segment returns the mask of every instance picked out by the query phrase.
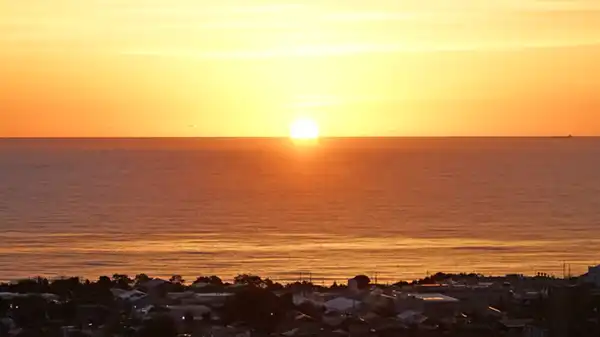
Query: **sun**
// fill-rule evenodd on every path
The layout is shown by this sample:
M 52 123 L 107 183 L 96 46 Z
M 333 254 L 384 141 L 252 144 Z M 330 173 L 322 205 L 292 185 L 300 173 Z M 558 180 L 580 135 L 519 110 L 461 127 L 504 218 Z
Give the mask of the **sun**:
M 317 123 L 313 120 L 308 118 L 300 118 L 293 121 L 290 126 L 290 138 L 297 140 L 315 140 L 319 138 L 319 127 Z

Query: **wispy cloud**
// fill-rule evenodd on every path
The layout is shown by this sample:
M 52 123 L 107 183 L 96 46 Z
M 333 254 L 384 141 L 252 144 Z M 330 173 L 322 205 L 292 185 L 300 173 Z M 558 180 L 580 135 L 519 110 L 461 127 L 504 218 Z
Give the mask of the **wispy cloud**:
M 439 45 L 424 45 L 418 46 L 394 44 L 379 44 L 329 45 L 324 46 L 312 45 L 299 46 L 292 48 L 279 48 L 247 50 L 210 51 L 194 49 L 135 49 L 119 51 L 119 55 L 128 56 L 161 57 L 217 60 L 254 59 L 259 59 L 299 57 L 301 58 L 312 57 L 349 56 L 364 54 L 413 53 L 453 52 L 478 51 L 482 52 L 499 51 L 513 51 L 527 49 L 546 49 L 600 46 L 600 38 L 594 41 L 587 40 L 581 41 L 574 40 L 567 43 L 558 41 L 548 41 L 532 43 L 526 45 L 515 43 L 508 45 L 504 43 L 488 43 L 484 45 L 478 44 L 449 45 L 445 46 Z
M 353 96 L 345 95 L 302 95 L 296 96 L 292 103 L 290 103 L 290 108 L 295 109 L 306 109 L 319 108 L 352 104 L 356 103 L 375 102 L 387 101 L 394 100 L 394 97 L 387 95 L 373 95 L 362 94 Z
M 441 50 L 534 48 L 552 46 L 571 46 L 594 44 L 600 39 L 600 2 L 593 0 L 460 0 L 402 1 L 382 0 L 375 3 L 353 0 L 344 2 L 332 0 L 279 3 L 272 1 L 226 1 L 156 0 L 140 1 L 92 0 L 88 1 L 58 0 L 59 4 L 36 0 L 3 3 L 0 15 L 0 42 L 5 49 L 53 48 L 83 52 L 90 49 L 126 55 L 156 55 L 178 57 L 226 58 L 266 58 L 270 57 L 352 55 L 363 53 L 386 53 Z

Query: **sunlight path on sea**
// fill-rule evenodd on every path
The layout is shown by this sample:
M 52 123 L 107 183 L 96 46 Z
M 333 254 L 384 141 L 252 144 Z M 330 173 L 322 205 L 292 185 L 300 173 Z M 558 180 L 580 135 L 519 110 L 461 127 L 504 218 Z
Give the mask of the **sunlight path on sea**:
M 11 279 L 33 275 L 52 266 L 51 276 L 74 275 L 90 278 L 118 272 L 132 274 L 144 272 L 156 276 L 167 277 L 177 272 L 189 280 L 199 275 L 215 274 L 229 280 L 239 273 L 251 273 L 270 277 L 280 281 L 292 281 L 311 273 L 313 279 L 327 283 L 344 280 L 356 274 L 377 275 L 379 280 L 385 282 L 416 279 L 434 271 L 457 272 L 473 272 L 492 274 L 502 271 L 508 273 L 560 272 L 563 260 L 571 263 L 575 272 L 582 271 L 589 261 L 579 261 L 581 247 L 600 246 L 600 239 L 583 239 L 571 242 L 570 250 L 564 251 L 559 240 L 528 240 L 512 241 L 459 238 L 354 237 L 337 235 L 309 234 L 286 235 L 276 233 L 247 236 L 242 240 L 235 235 L 189 233 L 150 235 L 142 239 L 125 236 L 117 237 L 95 234 L 58 234 L 40 235 L 13 232 L 0 235 L 4 242 L 20 238 L 8 247 L 0 247 L 0 266 L 4 266 L 4 278 Z M 30 240 L 42 240 L 53 244 L 33 247 Z M 11 268 L 10 262 L 16 260 L 24 262 Z M 81 265 L 85 265 L 85 273 L 81 273 Z M 560 247 L 561 251 L 554 250 L 550 247 Z M 547 262 L 558 257 L 555 263 Z
M 0 140 L 0 280 L 39 275 L 76 275 L 93 278 L 103 274 L 143 272 L 160 277 L 179 273 L 192 280 L 197 275 L 216 274 L 228 280 L 239 273 L 253 273 L 281 280 L 294 280 L 310 271 L 315 279 L 342 280 L 357 274 L 377 274 L 380 281 L 420 278 L 428 272 L 477 272 L 490 274 L 547 272 L 562 276 L 563 263 L 570 263 L 573 273 L 584 273 L 587 266 L 600 261 L 600 139 L 575 138 L 571 139 L 366 139 L 322 140 L 317 147 L 299 151 L 276 140 Z

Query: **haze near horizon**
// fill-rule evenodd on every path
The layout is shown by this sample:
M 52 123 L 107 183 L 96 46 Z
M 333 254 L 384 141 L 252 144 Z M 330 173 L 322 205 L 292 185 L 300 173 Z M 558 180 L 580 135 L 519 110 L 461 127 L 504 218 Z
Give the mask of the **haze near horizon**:
M 287 1 L 139 0 L 117 1 L 2 1 L 0 9 L 0 137 L 92 137 L 285 136 L 296 119 L 312 119 L 323 136 L 493 136 L 600 135 L 600 97 L 600 3 L 590 0 L 390 1 Z

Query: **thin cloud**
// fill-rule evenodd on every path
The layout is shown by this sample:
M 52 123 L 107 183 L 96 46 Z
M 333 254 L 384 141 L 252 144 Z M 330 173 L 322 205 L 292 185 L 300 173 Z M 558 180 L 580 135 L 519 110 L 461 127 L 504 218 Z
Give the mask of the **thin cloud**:
M 61 11 L 43 2 L 35 2 L 29 10 L 25 2 L 11 2 L 4 13 L 0 13 L 0 42 L 3 49 L 34 48 L 46 49 L 48 44 L 56 43 L 55 48 L 94 49 L 125 55 L 137 55 L 204 58 L 217 59 L 336 56 L 375 53 L 469 50 L 481 50 L 575 46 L 596 44 L 600 36 L 600 2 L 593 0 L 507 0 L 485 1 L 478 0 L 384 1 L 369 4 L 361 1 L 302 1 L 286 3 L 263 2 L 252 5 L 241 1 L 229 1 L 224 6 L 215 1 L 176 1 L 169 3 L 164 0 L 119 2 L 115 0 L 80 2 L 72 0 L 62 0 Z
M 532 43 L 525 45 L 514 43 L 510 45 L 500 44 L 490 44 L 486 45 L 472 44 L 440 46 L 429 46 L 387 45 L 364 44 L 344 45 L 313 46 L 309 45 L 288 49 L 241 50 L 225 51 L 181 50 L 145 49 L 136 49 L 121 51 L 120 55 L 127 56 L 172 57 L 206 59 L 261 59 L 291 57 L 316 57 L 349 56 L 363 54 L 413 53 L 454 52 L 460 52 L 471 51 L 476 52 L 503 51 L 535 49 L 586 47 L 600 46 L 600 39 L 593 41 L 571 41 L 564 43 L 551 41 Z
M 294 102 L 289 105 L 290 108 L 295 109 L 321 108 L 326 107 L 346 105 L 356 103 L 376 102 L 396 100 L 398 98 L 394 96 L 376 95 L 354 95 L 350 96 L 320 95 L 302 95 L 296 97 Z
M 326 21 L 339 22 L 349 22 L 372 21 L 397 21 L 414 20 L 424 16 L 428 14 L 413 12 L 376 12 L 343 12 L 327 14 L 322 17 L 322 20 Z

